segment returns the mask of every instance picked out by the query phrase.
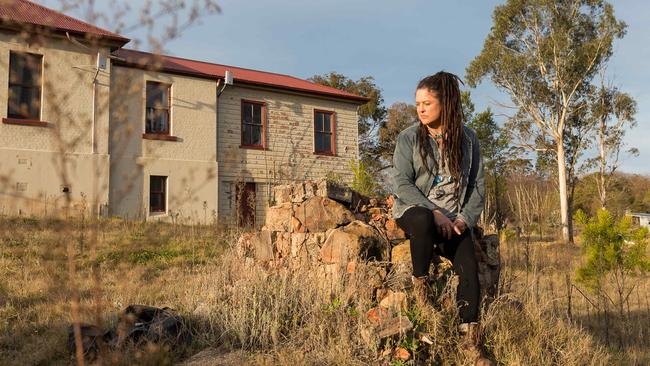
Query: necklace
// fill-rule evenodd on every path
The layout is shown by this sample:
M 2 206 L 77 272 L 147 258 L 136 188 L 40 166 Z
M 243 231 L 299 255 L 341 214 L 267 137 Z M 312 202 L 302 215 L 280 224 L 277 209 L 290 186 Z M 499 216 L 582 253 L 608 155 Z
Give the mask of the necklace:
M 434 133 L 430 132 L 430 134 L 434 139 L 438 140 L 442 139 L 443 135 L 443 133 L 442 132 L 438 132 Z

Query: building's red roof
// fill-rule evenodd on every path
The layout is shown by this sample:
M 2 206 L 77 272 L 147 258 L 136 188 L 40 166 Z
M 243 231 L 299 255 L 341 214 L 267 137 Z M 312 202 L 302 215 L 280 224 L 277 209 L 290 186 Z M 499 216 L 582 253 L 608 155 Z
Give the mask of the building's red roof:
M 26 0 L 0 0 L 0 22 L 13 24 L 20 23 L 24 23 L 51 28 L 61 31 L 67 31 L 80 34 L 91 34 L 120 42 L 124 44 L 130 41 L 129 39 L 112 32 L 105 30 L 45 7 Z
M 122 48 L 112 54 L 124 60 L 115 63 L 124 65 L 157 70 L 167 72 L 217 79 L 223 78 L 226 70 L 231 71 L 235 82 L 285 89 L 353 100 L 362 104 L 368 102 L 369 98 L 364 97 L 337 89 L 287 75 L 254 70 L 181 58 L 170 56 L 160 55 Z

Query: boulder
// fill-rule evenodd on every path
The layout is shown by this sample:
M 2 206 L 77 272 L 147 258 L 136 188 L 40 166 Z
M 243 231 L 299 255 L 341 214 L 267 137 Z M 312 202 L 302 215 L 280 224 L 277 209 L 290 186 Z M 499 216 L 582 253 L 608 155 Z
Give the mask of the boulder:
M 278 205 L 269 207 L 266 212 L 265 224 L 264 226 L 267 230 L 272 231 L 284 231 L 289 232 L 292 224 L 293 210 L 291 203 L 283 203 Z
M 388 290 L 379 303 L 380 307 L 387 309 L 395 313 L 399 313 L 401 311 L 406 309 L 407 305 L 407 297 L 406 293 L 399 291 L 395 292 L 390 290 Z
M 273 260 L 275 257 L 274 248 L 271 231 L 263 229 L 257 232 L 245 233 L 241 235 L 237 244 L 237 251 L 240 255 L 254 258 L 261 261 L 266 261 Z
M 410 240 L 407 240 L 392 248 L 391 253 L 391 262 L 397 264 L 411 264 Z
M 290 239 L 291 243 L 290 250 L 291 257 L 314 261 L 318 258 L 321 247 L 325 241 L 325 233 L 290 233 Z
M 282 258 L 287 258 L 291 257 L 291 243 L 292 245 L 291 237 L 291 233 L 283 232 L 272 232 L 272 239 L 277 257 Z
M 353 192 L 351 189 L 326 180 L 322 180 L 316 183 L 316 195 L 321 197 L 328 198 L 332 199 L 339 202 L 347 203 L 351 203 L 353 198 Z
M 335 228 L 339 226 L 347 224 L 354 219 L 353 213 L 341 204 L 328 198 L 315 196 L 308 199 L 297 206 L 294 213 L 295 217 L 301 222 L 306 232 L 323 232 L 328 229 Z M 287 223 L 290 224 L 290 216 Z
M 297 233 L 301 233 L 304 232 L 304 227 L 300 221 L 299 219 L 298 219 L 294 216 L 292 216 L 291 219 L 291 232 Z
M 385 229 L 388 240 L 392 241 L 397 240 L 402 240 L 406 238 L 405 232 L 397 225 L 396 221 L 392 219 L 388 219 L 385 224 Z
M 352 259 L 357 257 L 360 251 L 361 243 L 361 238 L 358 236 L 353 234 L 347 233 L 340 229 L 336 229 L 329 235 L 320 251 L 320 259 L 325 263 L 340 263 L 347 262 Z
M 491 299 L 495 297 L 498 291 L 498 286 L 501 267 L 499 249 L 499 239 L 497 234 L 483 236 L 482 230 L 475 228 L 473 233 L 475 241 L 475 253 L 478 260 L 478 274 L 481 292 L 481 299 L 486 298 Z
M 289 203 L 291 202 L 292 190 L 292 185 L 281 185 L 273 187 L 273 195 L 275 204 L 278 205 L 285 203 Z
M 320 258 L 325 263 L 347 263 L 358 258 L 365 259 L 373 257 L 377 259 L 382 259 L 383 240 L 374 228 L 360 221 L 355 221 L 344 227 L 335 229 L 328 233 L 327 238 L 320 251 Z
M 381 307 L 376 307 L 371 309 L 366 313 L 366 317 L 372 325 L 372 331 L 377 337 L 382 338 L 404 333 L 412 329 L 413 325 L 407 317 L 398 315 L 394 317 L 390 311 Z

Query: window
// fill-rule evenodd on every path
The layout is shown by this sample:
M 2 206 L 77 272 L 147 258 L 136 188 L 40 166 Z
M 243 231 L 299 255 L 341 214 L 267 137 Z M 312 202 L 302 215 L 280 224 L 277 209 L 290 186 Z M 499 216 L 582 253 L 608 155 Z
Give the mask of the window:
M 163 176 L 150 176 L 150 200 L 149 205 L 150 209 L 150 213 L 162 213 L 166 212 L 166 185 L 167 177 Z
M 335 153 L 335 116 L 333 112 L 315 110 L 314 115 L 314 145 L 315 153 L 321 154 L 334 155 Z
M 41 55 L 26 53 L 10 52 L 9 82 L 8 103 L 8 118 L 30 120 L 36 121 L 40 120 L 41 98 L 42 56 Z
M 249 101 L 242 100 L 241 109 L 242 126 L 241 145 L 245 147 L 264 148 L 265 146 L 265 124 L 266 120 L 265 115 L 265 104 L 261 102 Z
M 159 83 L 160 82 L 146 81 L 146 106 L 145 129 L 145 134 L 155 134 L 170 135 L 170 104 L 171 97 L 169 84 Z

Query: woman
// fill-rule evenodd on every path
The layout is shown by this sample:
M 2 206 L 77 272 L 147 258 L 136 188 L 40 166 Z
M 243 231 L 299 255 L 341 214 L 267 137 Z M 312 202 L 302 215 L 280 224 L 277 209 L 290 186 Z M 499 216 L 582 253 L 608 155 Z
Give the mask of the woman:
M 393 189 L 395 196 L 393 215 L 397 223 L 410 237 L 414 289 L 417 301 L 421 303 L 426 302 L 427 276 L 435 252 L 451 260 L 455 271 L 460 276 L 457 291 L 457 303 L 462 323 L 459 328 L 465 335 L 465 346 L 480 354 L 476 358 L 477 364 L 491 364 L 482 355 L 478 337 L 479 293 L 478 271 L 471 231 L 476 224 L 484 206 L 484 182 L 479 143 L 474 131 L 464 125 L 458 76 L 445 72 L 440 72 L 420 80 L 416 90 L 416 106 L 419 122 L 398 134 L 393 160 Z

